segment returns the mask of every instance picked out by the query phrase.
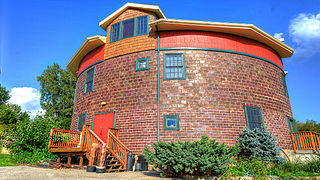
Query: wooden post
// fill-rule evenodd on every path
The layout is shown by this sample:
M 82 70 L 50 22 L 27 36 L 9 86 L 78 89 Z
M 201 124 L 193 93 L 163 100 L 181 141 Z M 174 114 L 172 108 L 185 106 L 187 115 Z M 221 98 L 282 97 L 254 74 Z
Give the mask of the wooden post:
M 84 124 L 83 127 L 80 138 L 80 148 L 82 151 L 84 143 L 84 140 L 85 136 L 84 138 L 86 129 L 86 124 Z
M 89 164 L 87 165 L 92 166 L 93 166 L 94 162 L 96 148 L 98 147 L 98 144 L 94 143 L 92 145 L 90 156 Z
M 48 143 L 49 150 L 51 145 L 52 145 L 52 141 L 53 129 L 51 129 L 50 133 L 49 144 Z
M 295 142 L 296 144 L 295 136 L 292 132 L 291 135 L 293 146 L 294 151 L 296 154 L 296 145 Z
M 70 167 L 71 165 L 71 155 L 68 155 L 68 159 L 67 166 Z
M 310 132 L 311 139 L 312 147 L 313 151 L 316 151 L 315 143 L 314 138 L 313 132 Z
M 58 164 L 59 162 L 60 164 L 61 156 L 59 153 L 57 160 Z
M 84 155 L 81 155 L 80 158 L 79 167 L 83 167 L 83 165 Z
M 106 158 L 105 159 L 106 149 L 107 147 L 105 143 L 104 143 L 102 147 L 102 150 L 100 160 L 100 165 L 98 166 L 103 167 L 104 163 L 104 162 Z

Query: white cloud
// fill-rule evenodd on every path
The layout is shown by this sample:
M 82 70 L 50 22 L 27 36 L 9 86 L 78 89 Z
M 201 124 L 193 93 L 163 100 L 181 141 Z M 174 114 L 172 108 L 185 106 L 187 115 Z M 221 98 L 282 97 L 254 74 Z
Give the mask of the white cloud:
M 275 33 L 274 36 L 276 39 L 282 39 L 283 37 L 282 38 L 283 34 L 284 33 Z
M 11 97 L 9 100 L 9 103 L 13 104 L 17 104 L 21 106 L 22 111 L 28 112 L 29 113 L 31 117 L 34 117 L 36 115 L 40 115 L 44 113 L 44 110 L 41 109 L 40 102 L 40 97 L 41 97 L 40 93 L 37 89 L 30 87 L 15 87 L 13 88 L 12 88 L 10 93 Z
M 304 13 L 300 14 L 295 18 L 291 20 L 291 24 L 289 26 L 289 32 L 293 42 L 298 46 L 295 48 L 295 52 L 293 57 L 298 60 L 304 59 L 310 57 L 316 53 L 320 51 L 320 12 L 317 14 L 306 14 Z

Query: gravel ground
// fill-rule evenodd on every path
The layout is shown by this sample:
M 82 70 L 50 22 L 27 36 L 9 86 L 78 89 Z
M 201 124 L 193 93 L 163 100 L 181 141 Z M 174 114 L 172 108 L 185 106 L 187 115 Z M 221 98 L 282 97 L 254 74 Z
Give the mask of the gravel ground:
M 144 179 L 148 180 L 159 179 L 168 179 L 166 178 L 160 178 L 159 173 L 155 171 L 143 172 L 127 172 L 107 173 L 99 174 L 90 172 L 90 173 L 85 170 L 73 169 L 53 169 L 43 168 L 24 166 L 10 166 L 8 167 L 0 167 L 0 180 L 21 180 L 44 180 L 49 179 L 60 180 L 69 179 L 67 180 L 92 179 L 107 179 L 126 180 L 128 179 L 133 180 Z

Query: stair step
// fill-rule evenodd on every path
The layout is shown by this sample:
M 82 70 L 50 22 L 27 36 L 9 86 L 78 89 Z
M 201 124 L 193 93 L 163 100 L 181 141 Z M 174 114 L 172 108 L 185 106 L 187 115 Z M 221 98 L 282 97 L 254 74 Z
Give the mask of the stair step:
M 107 169 L 104 171 L 109 172 L 115 172 L 126 171 L 126 169 L 124 168 L 120 169 Z
M 122 166 L 122 164 L 106 164 L 106 166 L 117 167 L 118 166 Z

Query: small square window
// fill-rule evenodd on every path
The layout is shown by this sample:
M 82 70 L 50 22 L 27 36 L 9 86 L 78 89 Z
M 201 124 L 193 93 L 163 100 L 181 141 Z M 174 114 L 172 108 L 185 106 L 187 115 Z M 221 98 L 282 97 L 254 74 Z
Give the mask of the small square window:
M 141 59 L 137 59 L 136 62 L 136 71 L 141 71 L 150 69 L 149 68 L 149 58 L 145 58 Z
M 162 129 L 167 130 L 179 130 L 179 115 L 164 115 L 164 125 L 163 123 L 164 128 Z
M 257 107 L 248 106 L 244 106 L 246 120 L 247 122 L 247 127 L 252 130 L 256 128 L 260 128 L 264 127 L 263 116 L 262 117 L 262 112 L 261 108 Z

